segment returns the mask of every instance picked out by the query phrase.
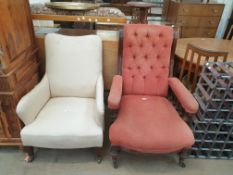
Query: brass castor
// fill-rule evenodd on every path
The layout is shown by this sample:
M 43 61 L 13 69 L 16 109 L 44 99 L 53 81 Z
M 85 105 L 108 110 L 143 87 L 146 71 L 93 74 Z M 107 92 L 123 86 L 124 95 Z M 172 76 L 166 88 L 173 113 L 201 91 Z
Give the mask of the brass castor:
M 98 164 L 100 164 L 102 161 L 102 148 L 96 148 L 96 159 Z
M 29 154 L 25 156 L 24 160 L 25 162 L 30 163 L 34 160 L 34 156 L 33 155 L 29 155 Z
M 183 168 L 187 167 L 186 166 L 184 162 L 179 162 L 179 166 Z
M 113 165 L 113 166 L 116 170 L 118 167 L 118 161 L 116 157 L 112 157 Z
M 97 162 L 99 165 L 102 161 L 102 158 L 101 157 L 97 157 Z

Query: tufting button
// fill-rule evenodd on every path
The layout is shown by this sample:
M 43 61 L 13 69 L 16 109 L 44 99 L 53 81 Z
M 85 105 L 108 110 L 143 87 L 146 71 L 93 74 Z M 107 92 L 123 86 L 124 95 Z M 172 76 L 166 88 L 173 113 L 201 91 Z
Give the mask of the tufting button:
M 127 46 L 131 48 L 132 46 L 132 44 L 130 44 Z
M 141 49 L 143 46 L 143 44 L 140 44 Z
M 146 35 L 146 38 L 149 38 L 150 36 L 148 32 Z
M 151 66 L 149 67 L 152 69 L 155 67 Z
M 143 79 L 146 79 L 146 76 L 144 74 Z
M 136 76 L 133 75 L 130 77 L 134 78 Z
M 136 31 L 134 34 L 134 36 L 137 36 L 138 35 Z
M 154 77 L 158 78 L 161 76 L 157 75 Z
M 136 59 L 136 55 L 133 55 L 133 59 Z
M 167 66 L 162 66 L 162 69 L 165 69 L 166 67 Z
M 153 47 L 157 46 L 153 43 L 152 46 Z
M 137 69 L 140 69 L 142 67 L 138 66 Z
M 167 44 L 164 44 L 165 49 L 167 46 Z
M 131 67 L 129 65 L 128 69 L 131 70 Z
M 161 33 L 159 33 L 159 37 L 163 37 L 163 34 Z
M 144 57 L 146 61 L 148 58 L 148 56 L 146 55 Z
M 156 58 L 159 59 L 160 59 L 160 55 L 157 55 Z

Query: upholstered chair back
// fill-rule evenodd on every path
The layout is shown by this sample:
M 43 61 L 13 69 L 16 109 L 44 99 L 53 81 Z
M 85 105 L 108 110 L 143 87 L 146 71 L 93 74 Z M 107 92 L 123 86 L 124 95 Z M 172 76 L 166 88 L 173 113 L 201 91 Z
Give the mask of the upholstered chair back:
M 139 25 L 132 24 L 128 25 L 125 25 L 124 30 L 123 53 L 122 64 L 123 88 L 123 92 L 126 96 L 128 94 L 151 95 L 166 96 L 168 89 L 168 80 L 170 60 L 170 56 L 173 39 L 173 29 L 168 26 L 163 26 L 147 25 L 143 24 Z
M 46 57 L 46 73 L 48 77 L 51 94 L 52 97 L 64 97 L 62 96 L 70 97 L 68 96 L 78 97 L 95 98 L 95 93 L 97 78 L 102 72 L 102 42 L 100 38 L 95 35 L 81 36 L 74 37 L 57 34 L 48 34 L 45 39 Z

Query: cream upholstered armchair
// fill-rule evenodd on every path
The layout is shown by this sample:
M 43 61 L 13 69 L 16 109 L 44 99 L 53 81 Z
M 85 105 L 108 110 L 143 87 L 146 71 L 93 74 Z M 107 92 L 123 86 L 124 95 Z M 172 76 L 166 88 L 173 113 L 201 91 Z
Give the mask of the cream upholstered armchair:
M 104 105 L 103 94 L 104 90 L 102 72 L 102 41 L 97 35 L 78 36 L 66 36 L 58 34 L 48 34 L 45 39 L 46 57 L 46 72 L 40 83 L 31 91 L 22 98 L 19 102 L 16 109 L 18 115 L 25 125 L 21 132 L 21 137 L 25 152 L 27 153 L 25 160 L 29 162 L 33 160 L 34 156 L 33 151 L 33 147 L 68 149 L 94 147 L 96 148 L 97 160 L 101 162 L 101 148 L 103 144 L 104 114 Z

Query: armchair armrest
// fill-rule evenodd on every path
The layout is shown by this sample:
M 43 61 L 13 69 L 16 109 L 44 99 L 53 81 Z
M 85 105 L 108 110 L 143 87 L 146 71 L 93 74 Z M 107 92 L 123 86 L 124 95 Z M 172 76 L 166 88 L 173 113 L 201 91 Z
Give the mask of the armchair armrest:
M 111 109 L 119 109 L 120 101 L 121 101 L 122 91 L 123 82 L 122 81 L 122 76 L 118 75 L 115 75 L 113 78 L 113 79 L 110 91 L 108 98 L 108 107 Z
M 50 91 L 48 78 L 45 74 L 44 76 L 40 82 L 40 83 L 35 86 L 31 91 L 21 98 L 17 105 L 16 110 L 16 112 L 21 120 L 23 121 L 25 125 L 27 125 L 33 122 L 40 111 L 50 97 Z
M 103 77 L 101 73 L 98 77 L 96 87 L 96 103 L 98 114 L 98 118 L 96 118 L 96 121 L 98 125 L 103 127 L 104 125 L 104 86 Z
M 198 104 L 196 100 L 190 92 L 182 83 L 179 79 L 175 78 L 169 78 L 168 81 L 170 87 L 173 92 L 179 101 L 186 112 L 193 114 L 195 114 L 198 110 L 199 105 Z

